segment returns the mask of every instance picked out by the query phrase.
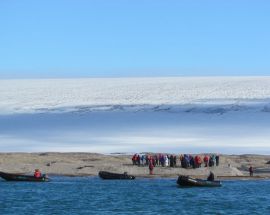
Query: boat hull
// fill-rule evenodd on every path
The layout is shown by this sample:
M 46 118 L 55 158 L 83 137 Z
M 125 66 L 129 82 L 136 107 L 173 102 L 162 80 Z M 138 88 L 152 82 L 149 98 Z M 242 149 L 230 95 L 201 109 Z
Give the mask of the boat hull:
M 177 182 L 177 184 L 183 187 L 221 187 L 222 185 L 223 184 L 219 181 L 210 181 L 199 179 L 195 179 L 188 176 L 179 176 Z
M 124 174 L 113 173 L 104 171 L 100 171 L 99 173 L 99 177 L 103 179 L 114 180 L 131 180 L 135 179 L 135 176 L 129 175 L 124 173 Z
M 0 177 L 1 177 L 7 181 L 16 181 L 33 182 L 47 182 L 51 180 L 45 176 L 40 177 L 42 178 L 37 178 L 33 176 L 17 174 L 13 174 L 9 173 L 0 172 Z

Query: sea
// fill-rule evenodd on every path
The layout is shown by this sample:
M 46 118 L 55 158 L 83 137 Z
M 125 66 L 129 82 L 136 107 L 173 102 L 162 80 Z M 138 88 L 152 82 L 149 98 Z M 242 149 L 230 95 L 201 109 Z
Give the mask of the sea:
M 52 177 L 52 181 L 47 183 L 13 182 L 0 181 L 0 214 L 5 215 L 36 214 L 43 215 L 72 214 L 76 215 L 85 214 L 142 214 L 146 215 L 151 214 L 190 214 L 266 214 L 270 214 L 270 180 L 238 181 L 224 181 L 222 187 L 214 188 L 181 188 L 177 186 L 176 179 L 153 179 L 119 180 L 102 180 L 96 177 Z

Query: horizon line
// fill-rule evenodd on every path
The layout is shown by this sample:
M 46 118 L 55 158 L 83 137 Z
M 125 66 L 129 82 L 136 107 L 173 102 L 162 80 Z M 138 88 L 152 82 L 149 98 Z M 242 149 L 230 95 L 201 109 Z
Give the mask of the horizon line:
M 240 74 L 235 75 L 229 74 L 231 75 L 226 75 L 222 74 L 224 75 L 159 75 L 155 76 L 149 75 L 128 76 L 122 75 L 121 76 L 107 75 L 95 76 L 97 75 L 90 76 L 92 75 L 80 76 L 39 76 L 19 77 L 1 77 L 0 75 L 0 80 L 30 80 L 45 79 L 43 80 L 50 79 L 112 79 L 131 78 L 129 79 L 135 78 L 133 79 L 140 78 L 215 78 L 213 77 L 219 78 L 223 78 L 221 77 L 228 78 L 235 78 L 239 77 L 239 78 L 243 77 L 248 78 L 246 77 L 255 78 L 261 78 L 266 77 L 264 78 L 270 77 L 270 75 L 260 75 L 256 74 L 252 75 L 248 74 L 249 75 L 238 75 Z

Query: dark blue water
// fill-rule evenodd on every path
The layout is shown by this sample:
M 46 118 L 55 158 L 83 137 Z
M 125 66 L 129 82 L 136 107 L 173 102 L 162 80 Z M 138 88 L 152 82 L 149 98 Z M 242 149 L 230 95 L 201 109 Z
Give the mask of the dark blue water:
M 200 214 L 270 214 L 270 181 L 228 181 L 223 183 L 223 187 L 219 188 L 178 188 L 174 179 L 140 179 L 132 181 L 104 181 L 97 178 L 89 177 L 77 178 L 59 177 L 55 177 L 51 183 L 40 183 L 10 182 L 0 181 L 0 214 L 6 215 L 11 214 L 98 214 Z

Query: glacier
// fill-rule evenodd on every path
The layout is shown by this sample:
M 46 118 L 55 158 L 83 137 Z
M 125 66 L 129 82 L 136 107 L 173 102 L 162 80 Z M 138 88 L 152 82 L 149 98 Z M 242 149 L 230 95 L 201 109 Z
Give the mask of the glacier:
M 270 154 L 270 148 L 269 140 L 270 134 L 270 77 L 167 77 L 163 78 L 111 78 L 67 79 L 38 79 L 0 80 L 0 146 L 2 152 L 32 152 L 55 151 L 66 152 L 70 151 L 107 153 L 122 152 L 131 153 L 141 151 L 192 153 L 210 152 L 221 153 L 249 153 Z

